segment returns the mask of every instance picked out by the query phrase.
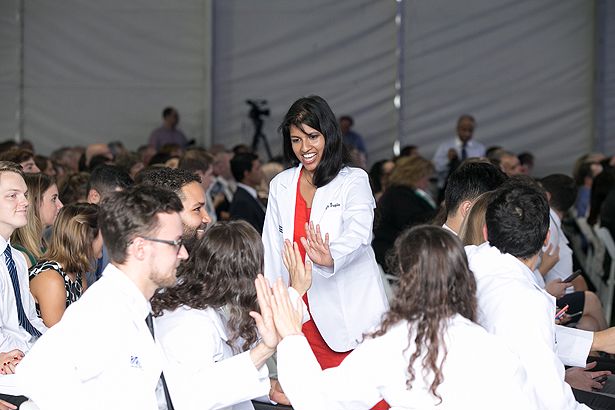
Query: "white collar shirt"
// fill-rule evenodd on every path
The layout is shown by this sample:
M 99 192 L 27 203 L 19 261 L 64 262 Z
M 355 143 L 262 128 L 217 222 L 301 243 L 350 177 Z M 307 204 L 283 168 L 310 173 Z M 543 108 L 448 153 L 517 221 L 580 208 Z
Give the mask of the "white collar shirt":
M 527 382 L 526 391 L 534 393 L 535 399 L 541 409 L 588 409 L 585 405 L 577 403 L 568 384 L 564 381 L 565 373 L 564 366 L 557 354 L 556 343 L 556 327 L 554 323 L 555 307 L 555 299 L 540 287 L 536 282 L 532 271 L 517 258 L 509 254 L 503 254 L 487 242 L 479 246 L 466 246 L 469 265 L 477 280 L 477 294 L 479 309 L 478 321 L 487 331 L 500 337 L 513 352 L 517 354 L 527 374 Z
M 11 244 L 0 235 L 0 293 L 1 297 L 0 304 L 0 351 L 5 352 L 15 349 L 21 350 L 25 353 L 30 349 L 35 339 L 22 327 L 19 324 L 15 295 L 11 278 L 5 261 L 4 250 Z M 15 262 L 23 307 L 28 319 L 34 327 L 43 334 L 47 329 L 41 319 L 37 316 L 34 299 L 30 293 L 28 271 L 25 259 L 21 252 L 11 247 L 12 256 Z
M 461 160 L 462 154 L 463 143 L 457 136 L 440 144 L 435 153 L 433 159 L 434 166 L 438 177 L 438 182 L 440 187 L 443 187 L 444 182 L 449 172 L 449 162 L 448 153 L 450 149 L 454 149 L 457 153 L 459 160 Z M 466 144 L 466 150 L 467 158 L 480 157 L 485 156 L 485 146 L 472 138 Z
M 559 245 L 559 260 L 549 272 L 545 276 L 545 282 L 549 282 L 558 279 L 564 279 L 571 275 L 573 271 L 572 251 L 569 245 L 569 242 L 561 227 L 561 220 L 554 210 L 550 208 L 550 243 L 554 249 Z M 569 287 L 566 291 L 568 293 L 572 293 L 575 289 L 573 287 Z
M 112 263 L 105 268 L 102 277 L 75 303 L 68 307 L 60 322 L 43 335 L 18 367 L 17 374 L 22 385 L 24 394 L 31 398 L 41 410 L 66 409 L 133 409 L 154 410 L 158 408 L 155 392 L 165 361 L 162 351 L 154 341 L 145 320 L 150 312 L 150 304 L 133 282 Z

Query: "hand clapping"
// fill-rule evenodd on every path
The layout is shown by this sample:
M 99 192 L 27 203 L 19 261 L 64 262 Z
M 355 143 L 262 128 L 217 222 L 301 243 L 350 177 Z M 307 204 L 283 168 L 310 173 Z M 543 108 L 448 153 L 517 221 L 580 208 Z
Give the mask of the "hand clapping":
M 289 272 L 290 278 L 290 284 L 302 297 L 311 286 L 312 280 L 312 263 L 308 260 L 303 264 L 297 243 L 291 244 L 290 240 L 286 240 L 284 246 L 283 255 L 282 253 L 283 263 Z

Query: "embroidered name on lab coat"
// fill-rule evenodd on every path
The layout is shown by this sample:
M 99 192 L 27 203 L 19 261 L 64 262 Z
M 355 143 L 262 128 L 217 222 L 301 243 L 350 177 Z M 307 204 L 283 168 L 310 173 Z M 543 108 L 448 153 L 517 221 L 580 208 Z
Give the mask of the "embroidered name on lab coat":
M 325 211 L 330 208 L 340 207 L 342 205 L 339 203 L 334 203 L 336 204 L 331 203 L 326 206 Z
M 139 357 L 137 356 L 131 356 L 130 361 L 131 368 L 132 367 L 141 369 L 142 368 Z

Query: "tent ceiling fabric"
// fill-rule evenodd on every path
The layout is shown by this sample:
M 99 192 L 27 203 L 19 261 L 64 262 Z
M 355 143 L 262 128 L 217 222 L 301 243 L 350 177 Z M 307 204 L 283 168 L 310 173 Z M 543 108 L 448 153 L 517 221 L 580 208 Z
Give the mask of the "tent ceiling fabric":
M 391 155 L 392 144 L 400 131 L 402 144 L 418 144 L 424 156 L 430 157 L 440 141 L 453 136 L 456 116 L 467 111 L 477 117 L 476 138 L 488 145 L 501 145 L 515 152 L 530 150 L 538 157 L 538 174 L 556 171 L 569 172 L 573 159 L 593 148 L 594 4 L 588 1 L 474 0 L 459 2 L 448 0 L 404 0 L 400 38 L 396 22 L 397 1 L 311 0 L 305 2 L 228 0 L 112 0 L 100 2 L 89 0 L 65 0 L 61 2 L 22 0 L 25 8 L 24 100 L 24 136 L 34 141 L 39 152 L 46 153 L 59 146 L 122 139 L 131 149 L 145 142 L 152 129 L 159 125 L 161 108 L 176 105 L 182 117 L 180 127 L 199 142 L 250 143 L 253 132 L 245 99 L 268 99 L 271 112 L 264 129 L 276 154 L 282 150 L 276 127 L 291 103 L 300 96 L 318 93 L 327 99 L 336 113 L 355 116 L 355 129 L 366 138 L 371 162 Z M 4 138 L 12 138 L 19 128 L 16 115 L 19 105 L 19 0 L 0 0 L 0 130 Z M 613 98 L 613 63 L 606 67 L 605 99 Z M 398 69 L 401 74 L 402 107 L 400 112 L 393 105 Z M 611 109 L 605 114 L 607 133 L 614 122 Z M 607 24 L 607 40 L 613 37 L 614 24 Z M 614 52 L 607 49 L 606 62 L 613 60 Z M 608 140 L 605 147 L 613 152 L 613 143 Z M 397 54 L 398 38 L 403 49 Z
M 593 30 L 593 2 L 565 2 L 554 0 L 536 2 L 531 0 L 475 0 L 460 2 L 434 0 L 405 2 L 405 17 L 404 106 L 402 118 L 402 142 L 420 146 L 421 153 L 431 158 L 438 144 L 455 135 L 456 118 L 462 113 L 474 114 L 478 124 L 474 137 L 488 146 L 499 145 L 516 153 L 528 150 L 536 155 L 537 176 L 553 172 L 571 172 L 575 158 L 591 149 L 592 134 Z
M 204 44 L 208 31 L 203 23 L 208 11 L 202 0 L 105 1 L 66 0 L 59 2 L 33 0 L 25 3 L 25 43 L 24 136 L 35 141 L 38 151 L 48 152 L 62 145 L 74 145 L 100 141 L 121 140 L 132 149 L 146 142 L 150 132 L 161 123 L 161 113 L 164 106 L 171 105 L 178 107 L 182 120 L 180 126 L 190 138 L 202 138 L 204 112 L 210 108 L 204 106 L 203 89 L 209 86 L 209 80 L 205 75 L 210 59 L 204 52 Z
M 290 2 L 285 0 L 257 1 L 216 1 L 214 13 L 214 141 L 230 147 L 240 143 L 251 144 L 254 129 L 247 115 L 249 110 L 246 99 L 267 99 L 272 115 L 265 120 L 264 130 L 274 153 L 281 153 L 281 142 L 277 129 L 284 115 L 295 99 L 317 93 L 328 101 L 336 115 L 351 114 L 355 119 L 355 129 L 365 137 L 372 155 L 388 149 L 386 155 L 391 155 L 390 146 L 396 134 L 397 114 L 393 104 L 397 66 L 395 13 L 397 4 L 393 1 L 318 0 L 303 2 Z

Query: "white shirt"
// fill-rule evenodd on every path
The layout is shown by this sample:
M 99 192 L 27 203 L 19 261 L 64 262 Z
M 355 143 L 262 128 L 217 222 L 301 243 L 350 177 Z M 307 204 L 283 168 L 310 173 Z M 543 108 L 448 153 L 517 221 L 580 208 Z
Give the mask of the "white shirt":
M 312 285 L 307 294 L 312 318 L 328 346 L 334 351 L 343 352 L 353 349 L 362 339 L 364 332 L 378 324 L 388 305 L 380 273 L 371 244 L 375 203 L 365 170 L 345 166 L 331 182 L 316 190 L 312 203 L 310 219 L 315 225 L 319 224 L 322 235 L 329 234 L 331 254 L 335 265 L 331 268 L 313 264 Z M 293 240 L 297 185 L 301 168 L 301 164 L 277 175 L 270 184 L 269 198 L 263 231 L 264 257 L 264 274 L 272 284 L 279 276 L 288 284 L 289 274 L 282 262 L 282 252 L 285 239 Z
M 447 356 L 442 368 L 443 380 L 436 391 L 442 398 L 442 404 L 428 391 L 434 376 L 429 374 L 426 382 L 421 365 L 425 352 L 413 363 L 415 375 L 411 390 L 405 385 L 409 375 L 407 370 L 410 357 L 416 350 L 413 337 L 409 337 L 408 324 L 404 321 L 395 325 L 384 335 L 373 339 L 368 337 L 337 367 L 322 371 L 303 336 L 291 336 L 284 338 L 278 346 L 278 372 L 281 385 L 295 410 L 332 409 L 368 409 L 384 398 L 393 410 L 406 409 L 532 409 L 531 398 L 523 393 L 524 373 L 516 357 L 496 338 L 488 334 L 483 328 L 457 314 L 449 320 L 444 340 L 447 350 Z
M 449 140 L 440 144 L 437 149 L 432 160 L 437 174 L 438 174 L 438 186 L 442 188 L 449 172 L 449 162 L 448 153 L 450 149 L 455 149 L 459 159 L 461 162 L 463 142 L 457 136 Z M 466 150 L 467 158 L 477 157 L 481 157 L 485 156 L 485 146 L 472 138 L 466 143 Z
M 5 257 L 3 253 L 9 244 L 1 235 L 0 238 L 0 352 L 7 352 L 14 349 L 18 349 L 26 353 L 32 347 L 33 339 L 31 335 L 23 328 L 19 324 L 15 294 L 11 278 L 6 264 Z M 12 256 L 15 262 L 23 307 L 26 314 L 31 324 L 43 334 L 47 329 L 42 320 L 37 315 L 34 300 L 30 292 L 29 283 L 28 270 L 25 259 L 21 252 L 11 247 Z
M 224 316 L 221 311 L 210 308 L 199 310 L 183 306 L 173 311 L 164 311 L 163 315 L 156 318 L 156 335 L 168 359 L 168 366 L 165 370 L 165 377 L 175 410 L 204 410 L 208 409 L 253 410 L 250 399 L 268 395 L 270 387 L 267 365 L 263 365 L 260 370 L 255 367 L 248 351 L 236 355 L 227 343 L 228 339 Z
M 469 265 L 477 280 L 477 292 L 479 307 L 479 322 L 487 331 L 500 337 L 513 352 L 517 354 L 527 374 L 526 391 L 534 393 L 536 402 L 543 409 L 588 409 L 587 406 L 577 403 L 570 387 L 564 380 L 565 374 L 564 366 L 556 352 L 555 299 L 536 284 L 533 272 L 519 260 L 510 254 L 503 254 L 487 242 L 479 246 L 466 246 Z
M 103 272 L 103 277 L 90 287 L 79 300 L 68 307 L 60 322 L 53 327 L 40 339 L 17 367 L 17 375 L 23 385 L 24 394 L 33 400 L 41 410 L 54 410 L 61 409 L 76 410 L 121 409 L 158 410 L 155 392 L 165 360 L 160 348 L 154 341 L 145 321 L 150 311 L 149 303 L 133 282 L 121 271 L 110 263 Z
M 561 228 L 561 220 L 557 214 L 550 208 L 550 239 L 549 244 L 553 246 L 554 250 L 559 244 L 559 259 L 552 269 L 548 271 L 544 278 L 547 283 L 553 280 L 559 279 L 563 280 L 572 274 L 573 270 L 572 249 L 568 246 L 569 242 Z M 566 289 L 566 293 L 570 293 L 574 292 L 574 288 L 572 286 Z

